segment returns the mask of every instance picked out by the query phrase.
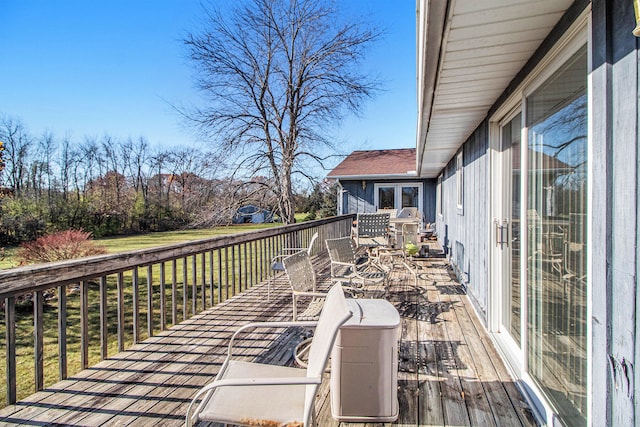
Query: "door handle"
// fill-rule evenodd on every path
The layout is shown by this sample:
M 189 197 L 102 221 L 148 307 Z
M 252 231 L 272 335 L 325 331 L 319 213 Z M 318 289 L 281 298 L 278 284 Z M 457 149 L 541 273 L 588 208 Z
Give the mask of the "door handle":
M 494 218 L 495 236 L 496 243 L 496 247 L 500 245 L 500 249 L 504 249 L 505 243 L 508 248 L 509 246 L 509 220 L 504 218 L 502 222 Z

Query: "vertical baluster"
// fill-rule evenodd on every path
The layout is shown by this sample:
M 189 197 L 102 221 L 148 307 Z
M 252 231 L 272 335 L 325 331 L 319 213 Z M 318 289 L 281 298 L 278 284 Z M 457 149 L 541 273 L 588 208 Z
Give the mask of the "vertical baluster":
M 257 282 L 261 282 L 264 280 L 263 273 L 263 256 L 264 258 L 263 243 L 264 241 L 265 240 L 261 239 L 256 242 L 257 250 L 257 260 L 258 262 L 256 268 L 257 278 Z
M 188 306 L 187 304 L 188 294 L 188 270 L 187 257 L 182 257 L 183 264 L 183 317 L 183 321 L 187 319 L 188 314 L 187 310 Z
M 177 295 L 177 260 L 173 258 L 172 263 L 172 291 L 171 289 L 172 295 L 172 325 L 176 325 L 178 323 L 177 318 L 177 308 L 178 304 Z
M 235 296 L 236 290 L 236 257 L 235 252 L 236 246 L 234 245 L 232 246 L 231 247 L 231 270 L 232 268 L 231 275 L 231 288 L 232 296 Z
M 80 333 L 81 369 L 87 369 L 89 365 L 89 336 L 88 313 L 88 291 L 89 285 L 87 281 L 83 280 L 80 284 Z
M 214 253 L 212 249 L 209 253 L 209 268 L 210 272 L 209 276 L 210 296 L 210 306 L 213 307 L 214 303 Z
M 165 280 L 165 263 L 161 261 L 160 266 L 160 279 L 159 277 L 160 283 L 160 330 L 162 331 L 166 330 L 166 303 Z
M 108 336 L 107 313 L 107 277 L 103 275 L 100 279 L 100 290 L 99 288 L 100 296 L 99 306 L 100 314 L 100 348 L 101 360 L 107 359 L 108 355 Z
M 242 248 L 244 252 L 244 289 L 246 290 L 250 288 L 252 284 L 251 281 L 251 262 L 249 262 L 250 251 L 248 254 L 247 251 L 247 243 L 245 242 L 242 246 Z M 249 247 L 251 247 L 251 243 L 249 243 Z
M 6 377 L 7 390 L 6 394 L 8 403 L 12 404 L 16 402 L 16 355 L 15 304 L 15 297 L 5 298 L 5 316 L 6 338 Z
M 217 261 L 218 282 L 218 301 L 219 303 L 223 301 L 222 298 L 222 253 L 220 249 L 218 249 L 217 251 L 217 255 L 218 263 Z
M 132 271 L 132 283 L 133 293 L 132 297 L 133 301 L 133 343 L 135 344 L 139 343 L 140 339 L 139 311 L 139 285 L 138 268 L 134 267 Z
M 59 379 L 63 380 L 67 378 L 67 304 L 66 285 L 62 285 L 58 287 L 58 355 Z
M 207 283 L 206 276 L 206 252 L 201 253 L 201 269 L 202 291 L 202 310 L 206 310 L 206 281 Z
M 228 247 L 224 247 L 225 258 L 224 262 L 225 266 L 224 272 L 225 288 L 225 292 L 226 298 L 224 299 L 229 299 L 229 263 L 228 256 L 229 254 Z
M 192 300 L 192 315 L 195 315 L 197 312 L 197 255 L 194 254 L 192 257 L 192 282 L 191 286 Z
M 250 242 L 249 245 L 249 267 L 248 271 L 249 275 L 249 282 L 251 287 L 255 286 L 254 278 L 254 274 L 253 274 L 255 267 L 256 264 L 255 259 L 256 250 L 255 249 L 255 242 Z
M 41 391 L 44 387 L 44 372 L 43 353 L 44 349 L 43 340 L 43 290 L 33 292 L 33 300 L 34 344 L 35 391 Z
M 118 346 L 118 351 L 120 352 L 124 351 L 125 345 L 125 316 L 124 293 L 124 272 L 119 272 L 117 276 L 117 324 Z
M 147 333 L 148 337 L 152 337 L 154 328 L 153 325 L 154 322 L 153 317 L 154 308 L 153 305 L 153 288 L 152 269 L 152 265 L 148 265 L 147 268 Z
M 241 246 L 238 246 L 238 254 L 237 259 L 238 271 L 237 275 L 238 283 L 238 292 L 242 292 L 243 282 L 243 275 L 244 271 L 243 268 L 242 251 Z M 235 290 L 235 286 L 234 284 L 234 288 Z

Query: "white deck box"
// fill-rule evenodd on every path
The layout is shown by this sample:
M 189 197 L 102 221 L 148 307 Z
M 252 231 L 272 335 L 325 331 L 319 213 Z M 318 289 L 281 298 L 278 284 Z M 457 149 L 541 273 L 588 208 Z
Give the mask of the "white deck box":
M 348 299 L 348 304 L 354 315 L 340 329 L 331 354 L 331 376 L 330 383 L 332 416 L 338 421 L 367 422 L 390 422 L 396 420 L 398 416 L 397 385 L 398 365 L 398 343 L 400 327 L 400 316 L 395 307 L 386 300 L 378 299 Z

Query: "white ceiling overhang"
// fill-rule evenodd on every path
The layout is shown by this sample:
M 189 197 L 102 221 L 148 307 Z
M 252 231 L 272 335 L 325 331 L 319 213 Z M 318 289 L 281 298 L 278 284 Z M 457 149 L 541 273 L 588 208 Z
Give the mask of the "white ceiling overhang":
M 571 4 L 571 0 L 417 0 L 417 61 L 418 95 L 417 170 L 420 177 L 436 177 L 485 117 L 490 108 L 540 45 Z

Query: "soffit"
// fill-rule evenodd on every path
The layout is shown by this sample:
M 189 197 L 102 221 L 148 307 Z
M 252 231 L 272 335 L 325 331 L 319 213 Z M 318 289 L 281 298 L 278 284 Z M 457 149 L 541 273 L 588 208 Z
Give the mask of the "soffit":
M 489 109 L 543 41 L 571 4 L 572 0 L 451 0 L 445 8 L 441 0 L 419 0 L 418 31 L 418 62 L 419 117 L 417 149 L 418 172 L 421 177 L 436 177 L 460 147 L 486 116 Z

